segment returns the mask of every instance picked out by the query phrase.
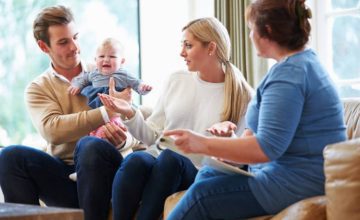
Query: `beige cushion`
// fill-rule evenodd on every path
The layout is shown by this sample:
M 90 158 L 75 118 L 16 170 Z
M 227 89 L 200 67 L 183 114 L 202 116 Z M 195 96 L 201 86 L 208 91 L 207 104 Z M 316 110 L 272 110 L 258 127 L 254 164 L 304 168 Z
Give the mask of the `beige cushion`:
M 301 220 L 312 220 L 314 219 L 319 220 L 326 219 L 326 200 L 325 196 L 319 196 L 303 200 L 292 205 L 285 209 L 281 212 L 275 216 L 270 215 L 253 218 L 250 220 L 269 220 L 267 219 L 276 220 L 292 219 Z M 175 206 L 185 193 L 187 191 L 182 191 L 174 194 L 168 197 L 165 202 L 164 213 L 164 220 L 166 220 L 169 214 Z
M 164 205 L 163 219 L 166 220 L 169 214 L 174 208 L 175 206 L 185 193 L 187 191 L 182 191 L 175 193 L 167 197 L 167 198 Z
M 283 210 L 272 218 L 270 219 L 273 220 L 321 220 L 326 219 L 326 197 L 324 196 L 315 196 L 317 197 L 313 197 L 306 199 L 302 200 L 290 206 Z
M 360 136 L 360 98 L 352 98 L 350 99 L 343 99 L 344 109 L 344 117 L 345 123 L 347 127 L 347 134 L 349 139 L 359 138 Z
M 326 210 L 328 219 L 332 219 L 336 220 L 343 219 L 360 219 L 360 138 L 352 140 L 338 143 L 327 146 L 324 151 L 325 167 L 325 174 L 326 180 L 325 187 L 327 199 L 327 208 Z

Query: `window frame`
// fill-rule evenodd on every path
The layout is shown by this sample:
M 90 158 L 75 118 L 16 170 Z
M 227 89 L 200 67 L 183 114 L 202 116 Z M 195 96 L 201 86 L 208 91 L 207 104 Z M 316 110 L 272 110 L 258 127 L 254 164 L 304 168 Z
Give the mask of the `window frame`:
M 337 79 L 334 71 L 332 59 L 333 56 L 331 48 L 332 42 L 331 34 L 332 30 L 330 27 L 329 20 L 338 16 L 351 15 L 360 15 L 360 1 L 356 7 L 348 9 L 341 9 L 331 10 L 331 1 L 322 1 L 312 0 L 307 4 L 311 9 L 313 13 L 312 24 L 313 29 L 313 33 L 311 39 L 310 45 L 318 52 L 319 58 L 326 68 L 333 79 L 337 86 L 345 86 L 343 85 L 360 87 L 360 72 L 358 78 L 349 80 L 347 79 Z

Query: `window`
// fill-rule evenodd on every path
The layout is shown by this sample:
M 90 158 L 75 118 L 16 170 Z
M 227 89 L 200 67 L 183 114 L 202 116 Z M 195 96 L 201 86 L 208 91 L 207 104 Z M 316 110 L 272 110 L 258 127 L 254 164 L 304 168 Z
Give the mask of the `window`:
M 32 23 L 36 15 L 42 7 L 58 4 L 69 6 L 73 11 L 80 34 L 80 41 L 82 58 L 88 62 L 94 62 L 95 49 L 99 41 L 106 37 L 112 36 L 121 40 L 124 44 L 126 48 L 126 58 L 127 67 L 135 76 L 139 76 L 140 69 L 139 58 L 139 9 L 139 0 L 110 0 L 106 1 L 88 0 L 80 0 L 76 1 L 66 0 L 51 0 L 47 1 L 0 1 L 0 12 L 2 16 L 0 23 L 0 99 L 2 100 L 0 112 L 0 145 L 18 144 L 22 143 L 32 146 L 40 146 L 43 142 L 36 132 L 32 125 L 24 104 L 24 90 L 26 85 L 33 79 L 47 68 L 49 64 L 49 59 L 37 46 L 33 37 L 32 30 Z
M 148 94 L 142 97 L 143 104 L 151 107 L 155 105 L 161 92 L 164 83 L 170 74 L 180 69 L 187 69 L 184 60 L 180 55 L 182 35 L 182 28 L 191 20 L 202 17 L 214 16 L 214 0 L 198 0 L 194 1 L 174 0 L 145 0 L 140 2 L 141 23 L 141 49 L 142 63 L 141 61 L 142 78 L 145 82 L 153 86 L 153 90 Z M 154 12 L 161 9 L 161 13 Z
M 360 54 L 360 0 L 342 0 L 320 1 L 311 0 L 313 1 L 308 1 L 313 13 L 313 22 L 312 43 L 316 49 L 322 62 L 326 67 L 338 87 L 341 97 L 360 97 L 360 64 L 359 60 Z

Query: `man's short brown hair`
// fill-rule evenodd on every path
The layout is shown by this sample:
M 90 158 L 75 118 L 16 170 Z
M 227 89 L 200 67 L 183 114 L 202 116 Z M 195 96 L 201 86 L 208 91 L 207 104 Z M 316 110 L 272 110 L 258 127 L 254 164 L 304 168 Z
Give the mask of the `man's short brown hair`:
M 73 21 L 74 21 L 74 19 L 72 11 L 68 8 L 64 6 L 59 5 L 57 6 L 53 6 L 45 8 L 40 12 L 39 13 L 33 23 L 33 33 L 36 40 L 36 41 L 40 40 L 44 41 L 50 48 L 50 43 L 48 31 L 49 27 L 55 25 L 64 25 L 68 24 Z

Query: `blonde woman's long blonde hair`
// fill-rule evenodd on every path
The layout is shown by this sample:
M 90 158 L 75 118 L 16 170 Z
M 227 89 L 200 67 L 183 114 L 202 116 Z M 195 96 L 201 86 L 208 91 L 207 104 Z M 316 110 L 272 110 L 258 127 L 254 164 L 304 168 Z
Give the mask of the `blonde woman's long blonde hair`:
M 211 17 L 207 17 L 194 20 L 188 23 L 182 30 L 186 30 L 194 36 L 198 40 L 204 44 L 202 45 L 207 45 L 211 42 L 214 42 L 217 46 L 216 55 L 223 68 L 225 76 L 224 106 L 221 117 L 221 121 L 230 121 L 236 124 L 238 123 L 240 118 L 246 114 L 247 107 L 252 95 L 252 89 L 245 79 L 240 71 L 230 62 L 231 44 L 229 35 L 226 29 L 222 24 L 222 23 L 215 18 Z

